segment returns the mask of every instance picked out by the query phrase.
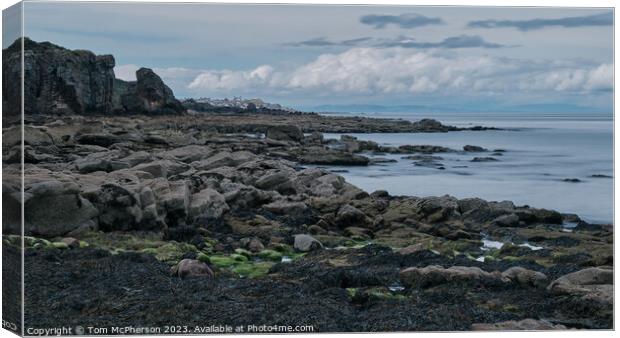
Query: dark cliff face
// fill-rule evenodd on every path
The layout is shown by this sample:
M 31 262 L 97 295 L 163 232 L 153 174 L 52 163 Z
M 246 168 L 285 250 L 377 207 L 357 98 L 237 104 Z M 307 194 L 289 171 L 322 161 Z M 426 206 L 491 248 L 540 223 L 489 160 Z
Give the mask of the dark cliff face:
M 114 97 L 113 99 L 115 111 L 135 113 L 175 114 L 186 110 L 182 105 L 175 97 L 171 89 L 165 85 L 161 78 L 150 69 L 146 68 L 140 68 L 136 73 L 137 81 L 127 82 L 120 80 L 115 80 Z
M 26 38 L 24 42 L 24 98 L 26 114 L 97 114 L 120 113 L 128 114 L 137 113 L 179 113 L 185 111 L 179 101 L 175 99 L 172 92 L 154 72 L 143 68 L 138 71 L 136 82 L 126 82 L 115 78 L 114 71 L 115 61 L 113 55 L 96 55 L 90 51 L 80 50 L 71 50 L 46 42 L 39 43 Z M 20 77 L 20 39 L 3 51 L 3 104 L 6 114 L 17 115 L 20 111 L 19 81 Z

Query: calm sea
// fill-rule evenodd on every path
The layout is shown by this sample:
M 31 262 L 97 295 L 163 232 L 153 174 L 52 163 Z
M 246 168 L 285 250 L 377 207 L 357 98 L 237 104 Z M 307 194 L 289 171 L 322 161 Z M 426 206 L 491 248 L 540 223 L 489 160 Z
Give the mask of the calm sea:
M 423 144 L 438 145 L 460 150 L 465 145 L 476 145 L 490 150 L 497 149 L 506 150 L 497 162 L 470 162 L 476 156 L 488 156 L 488 154 L 461 153 L 439 154 L 445 170 L 415 166 L 412 160 L 401 159 L 402 155 L 386 155 L 374 156 L 395 159 L 397 163 L 388 163 L 366 167 L 328 167 L 348 171 L 341 174 L 351 183 L 369 192 L 384 189 L 394 195 L 437 196 L 448 194 L 459 198 L 474 197 L 497 201 L 510 200 L 516 204 L 557 210 L 561 212 L 575 213 L 589 222 L 611 223 L 613 219 L 613 178 L 597 178 L 592 175 L 613 176 L 613 119 L 611 115 L 591 114 L 493 114 L 489 113 L 417 114 L 354 114 L 368 116 L 401 118 L 410 120 L 431 117 L 447 124 L 465 127 L 477 125 L 498 127 L 508 129 L 499 131 L 469 131 L 442 133 L 358 134 L 349 134 L 364 140 L 372 140 L 384 145 Z M 326 134 L 325 138 L 340 138 L 338 134 Z M 563 179 L 579 179 L 578 183 L 567 182 Z

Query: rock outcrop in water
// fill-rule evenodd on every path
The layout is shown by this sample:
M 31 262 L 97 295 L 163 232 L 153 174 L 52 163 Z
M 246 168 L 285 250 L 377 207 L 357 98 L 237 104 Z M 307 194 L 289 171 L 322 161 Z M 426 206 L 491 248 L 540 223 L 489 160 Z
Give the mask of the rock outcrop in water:
M 24 108 L 26 114 L 56 114 L 60 115 L 81 114 L 106 114 L 115 113 L 128 114 L 157 113 L 174 114 L 184 112 L 184 107 L 175 98 L 171 89 L 150 69 L 143 68 L 137 71 L 137 81 L 127 82 L 115 78 L 114 72 L 115 60 L 112 55 L 97 55 L 87 50 L 71 50 L 46 42 L 38 43 L 25 37 L 24 42 Z M 20 84 L 21 72 L 21 40 L 17 40 L 3 52 L 3 109 L 7 115 L 19 115 L 21 106 Z

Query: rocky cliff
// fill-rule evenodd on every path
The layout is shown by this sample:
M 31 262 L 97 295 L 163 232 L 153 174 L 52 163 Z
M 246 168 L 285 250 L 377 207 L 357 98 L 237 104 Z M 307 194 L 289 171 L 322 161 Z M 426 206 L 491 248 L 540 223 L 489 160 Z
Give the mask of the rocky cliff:
M 159 114 L 177 114 L 185 110 L 172 91 L 151 69 L 143 68 L 137 71 L 137 81 L 127 82 L 115 78 L 114 72 L 115 60 L 112 55 L 97 55 L 87 50 L 71 50 L 46 42 L 36 42 L 26 38 L 24 42 L 24 101 L 26 114 L 108 114 L 112 113 L 127 114 L 152 113 Z M 3 51 L 3 107 L 6 114 L 17 115 L 20 111 L 20 100 L 19 85 L 21 66 L 20 48 L 22 43 L 18 40 Z

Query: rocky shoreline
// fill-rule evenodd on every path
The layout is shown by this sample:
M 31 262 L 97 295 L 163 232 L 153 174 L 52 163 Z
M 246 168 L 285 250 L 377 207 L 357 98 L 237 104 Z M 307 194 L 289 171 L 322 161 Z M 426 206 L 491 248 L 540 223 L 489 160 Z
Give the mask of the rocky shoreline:
M 419 165 L 441 169 L 439 153 L 460 152 L 474 155 L 473 161 L 492 161 L 503 152 L 464 144 L 461 149 L 416 144 L 390 147 L 344 135 L 338 140 L 325 140 L 322 133 L 447 132 L 462 130 L 433 120 L 410 122 L 401 120 L 337 117 L 255 109 L 196 112 L 184 106 L 152 70 L 139 69 L 135 83 L 114 79 L 112 56 L 97 56 L 87 51 L 72 51 L 50 44 L 26 40 L 28 79 L 24 133 L 23 173 L 20 116 L 14 112 L 3 115 L 3 255 L 3 283 L 19 285 L 21 202 L 25 209 L 25 327 L 91 326 L 187 326 L 191 330 L 202 325 L 312 325 L 314 332 L 557 329 L 613 329 L 613 225 L 587 223 L 576 215 L 475 198 L 392 196 L 385 191 L 366 192 L 319 165 L 373 165 L 382 161 L 364 154 L 399 154 Z M 19 77 L 16 45 L 3 52 L 4 84 Z M 20 95 L 7 89 L 3 106 L 14 107 Z M 196 330 L 166 333 L 201 333 Z M 14 321 L 18 310 L 11 307 Z M 16 293 L 3 296 L 15 300 Z
M 26 323 L 71 325 L 86 321 L 99 325 L 198 325 L 204 321 L 235 325 L 258 323 L 314 325 L 316 331 L 356 331 L 597 328 L 612 328 L 612 300 L 613 226 L 589 224 L 571 215 L 504 202 L 436 197 L 390 196 L 386 191 L 364 192 L 334 173 L 303 165 L 312 163 L 373 165 L 359 151 L 399 153 L 420 160 L 437 153 L 452 151 L 475 152 L 486 151 L 469 145 L 460 150 L 423 145 L 388 148 L 349 137 L 326 142 L 319 132 L 306 134 L 290 123 L 269 125 L 262 137 L 203 128 L 210 119 L 202 116 L 170 116 L 151 118 L 136 116 L 97 117 L 79 116 L 51 117 L 38 116 L 37 124 L 25 127 L 26 257 Z M 4 168 L 3 197 L 8 205 L 18 205 L 18 170 L 15 128 L 4 129 Z M 9 214 L 5 215 L 5 254 L 15 255 L 16 233 L 20 222 Z M 572 231 L 563 227 L 566 222 L 578 223 Z

